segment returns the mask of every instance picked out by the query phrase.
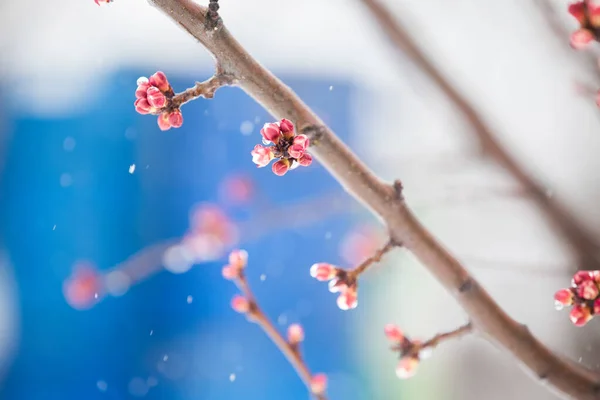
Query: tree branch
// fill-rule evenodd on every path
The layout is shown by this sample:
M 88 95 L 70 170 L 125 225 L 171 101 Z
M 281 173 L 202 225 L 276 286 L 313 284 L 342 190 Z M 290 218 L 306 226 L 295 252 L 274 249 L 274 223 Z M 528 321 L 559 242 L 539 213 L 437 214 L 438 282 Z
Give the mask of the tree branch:
M 587 269 L 600 269 L 600 260 L 598 256 L 598 244 L 593 234 L 585 227 L 561 204 L 552 200 L 547 196 L 545 188 L 523 169 L 497 139 L 495 134 L 485 122 L 482 117 L 463 95 L 441 73 L 410 36 L 406 30 L 378 0 L 361 0 L 371 13 L 380 27 L 387 35 L 396 49 L 409 57 L 440 89 L 462 114 L 472 127 L 471 133 L 479 142 L 482 149 L 517 181 L 525 188 L 532 201 L 540 210 L 547 220 L 559 235 L 566 241 L 576 257 L 580 268 Z
M 373 174 L 331 130 L 285 85 L 249 55 L 223 25 L 215 29 L 207 30 L 205 22 L 207 9 L 188 0 L 149 0 L 153 4 L 203 44 L 217 59 L 224 71 L 233 75 L 239 80 L 239 86 L 256 100 L 276 118 L 284 117 L 294 121 L 300 129 L 310 126 L 320 127 L 314 144 L 311 148 L 312 153 L 343 187 L 385 222 L 394 241 L 401 244 L 415 255 L 456 299 L 469 315 L 474 327 L 493 342 L 518 359 L 534 375 L 567 397 L 585 400 L 599 399 L 600 393 L 600 383 L 597 378 L 584 368 L 568 363 L 553 353 L 533 336 L 526 326 L 520 324 L 507 315 L 491 297 L 467 271 L 419 222 L 405 204 L 397 185 L 393 186 L 383 182 Z

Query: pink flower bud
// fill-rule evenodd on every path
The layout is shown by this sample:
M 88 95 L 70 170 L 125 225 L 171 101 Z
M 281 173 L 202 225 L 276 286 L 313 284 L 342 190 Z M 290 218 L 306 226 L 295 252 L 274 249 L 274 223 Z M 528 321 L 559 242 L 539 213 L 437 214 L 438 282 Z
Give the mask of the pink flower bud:
M 76 309 L 81 310 L 90 308 L 97 302 L 98 294 L 102 289 L 102 281 L 94 268 L 87 264 L 80 264 L 75 270 L 73 274 L 63 285 L 63 291 L 65 298 L 69 305 Z
M 182 114 L 180 110 L 176 110 L 171 112 L 168 116 L 168 120 L 170 125 L 174 128 L 178 128 L 182 126 L 183 120 Z
M 570 4 L 568 7 L 568 11 L 573 17 L 577 19 L 580 24 L 586 23 L 585 22 L 586 18 L 585 13 L 585 6 L 584 1 L 578 1 L 578 2 Z
M 102 2 L 107 4 L 113 1 L 114 0 L 94 0 L 97 5 L 100 6 Z
M 331 280 L 330 280 L 328 284 L 328 288 L 331 293 L 336 293 L 345 291 L 348 287 L 345 281 L 335 278 Z
M 244 268 L 247 264 L 248 254 L 245 250 L 233 250 L 229 255 L 229 261 L 230 265 L 240 269 Z
M 593 300 L 597 298 L 600 293 L 596 282 L 591 280 L 582 282 L 577 289 L 578 296 L 582 298 L 588 300 Z
M 171 127 L 171 126 L 168 119 L 169 115 L 168 113 L 163 113 L 159 115 L 157 120 L 159 128 L 163 131 L 169 130 Z
M 595 300 L 593 306 L 593 310 L 595 315 L 600 314 L 600 298 Z
M 233 310 L 239 313 L 247 313 L 250 309 L 250 304 L 249 302 L 244 296 L 240 295 L 235 295 L 232 299 L 231 304 L 231 308 L 232 306 Z
M 157 87 L 161 92 L 166 92 L 170 89 L 170 85 L 165 74 L 163 72 L 159 71 L 158 71 L 149 78 L 149 81 L 150 85 Z
M 293 345 L 296 345 L 300 343 L 304 340 L 304 331 L 301 325 L 299 324 L 293 324 L 288 327 L 287 335 L 288 337 L 288 342 Z
M 286 133 L 293 132 L 294 128 L 292 122 L 284 118 L 279 123 L 279 127 L 282 133 Z
M 290 167 L 290 161 L 286 159 L 280 159 L 279 161 L 275 162 L 272 166 L 272 170 L 274 174 L 278 176 L 282 176 L 286 174 Z
M 135 101 L 134 104 L 136 111 L 137 112 L 143 115 L 148 114 L 153 111 L 151 106 L 145 98 L 140 98 Z
M 573 286 L 577 286 L 584 282 L 584 281 L 593 280 L 594 278 L 592 271 L 588 271 L 580 270 L 575 273 L 572 278 L 572 284 Z
M 341 293 L 337 300 L 337 304 L 340 309 L 345 311 L 348 310 L 353 309 L 357 307 L 357 291 L 353 288 L 348 288 Z
M 573 304 L 573 296 L 574 298 L 572 291 L 568 289 L 561 289 L 555 293 L 554 298 L 557 303 L 564 306 L 568 306 Z
M 151 106 L 156 108 L 158 109 L 163 108 L 166 104 L 167 101 L 166 96 L 156 87 L 152 86 L 148 88 L 147 93 L 147 98 L 148 102 Z
M 570 44 L 573 49 L 577 50 L 581 50 L 585 48 L 595 39 L 594 34 L 590 30 L 586 29 L 579 29 L 571 34 L 570 40 Z
M 303 146 L 299 144 L 292 144 L 288 149 L 288 154 L 292 157 L 298 159 L 304 155 L 304 151 L 305 151 Z
M 310 166 L 313 160 L 312 156 L 308 153 L 304 153 L 301 157 L 297 159 L 298 163 L 303 166 L 305 167 Z
M 414 357 L 402 357 L 396 367 L 396 374 L 398 378 L 403 379 L 407 379 L 413 376 L 416 372 L 417 368 L 419 364 L 419 359 Z
M 305 150 L 309 147 L 310 143 L 310 142 L 309 138 L 305 135 L 303 135 L 301 134 L 294 137 L 293 144 L 295 145 L 299 145 Z
M 264 139 L 269 142 L 278 143 L 279 139 L 281 135 L 280 128 L 276 123 L 268 123 L 263 126 L 263 127 L 260 132 Z
M 311 266 L 310 271 L 310 275 L 320 281 L 327 281 L 332 279 L 336 276 L 337 272 L 337 268 L 331 264 L 325 263 L 316 263 Z
M 588 17 L 591 25 L 596 28 L 600 27 L 600 5 L 589 2 L 588 7 Z M 579 21 L 582 23 L 586 21 L 585 20 L 584 18 L 583 22 Z
M 401 331 L 399 327 L 393 324 L 387 324 L 384 328 L 384 332 L 387 338 L 391 341 L 396 342 L 398 343 L 403 341 L 404 340 L 404 336 L 402 331 Z
M 251 153 L 252 157 L 252 161 L 259 167 L 264 167 L 269 164 L 274 157 L 274 155 L 271 148 L 260 145 L 256 145 Z
M 135 93 L 136 98 L 147 98 L 147 90 L 148 90 L 150 86 L 149 83 L 146 82 L 139 85 L 138 86 Z
M 327 377 L 326 375 L 322 373 L 318 373 L 318 374 L 313 375 L 310 382 L 310 388 L 313 394 L 317 395 L 321 395 L 324 394 L 327 388 Z
M 239 269 L 234 266 L 228 265 L 227 265 L 222 268 L 222 277 L 228 280 L 234 280 L 238 278 L 239 276 Z
M 591 311 L 587 306 L 583 305 L 575 305 L 571 310 L 570 315 L 570 319 L 573 324 L 578 327 L 582 327 L 583 326 L 592 319 Z

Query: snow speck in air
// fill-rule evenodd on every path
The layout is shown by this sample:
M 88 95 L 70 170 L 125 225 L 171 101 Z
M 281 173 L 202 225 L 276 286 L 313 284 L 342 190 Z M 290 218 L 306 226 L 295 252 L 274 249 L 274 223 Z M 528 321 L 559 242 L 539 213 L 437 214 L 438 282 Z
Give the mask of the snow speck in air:
M 332 234 L 329 230 L 327 233 L 326 231 L 325 238 L 326 240 L 331 239 L 332 235 Z
M 187 295 L 187 303 L 190 304 L 193 302 L 193 298 L 190 294 L 188 297 Z
M 72 177 L 71 175 L 67 173 L 63 173 L 60 177 L 60 185 L 63 187 L 67 187 L 72 185 L 73 181 Z
M 168 356 L 166 353 L 163 357 L 163 361 L 167 362 L 166 361 L 168 360 Z
M 288 318 L 287 317 L 285 314 L 281 314 L 280 316 L 279 314 L 278 321 L 277 319 L 279 325 L 287 325 Z
M 152 336 L 154 331 L 152 330 L 150 330 L 150 336 Z
M 108 386 L 106 382 L 102 380 L 98 380 L 100 381 L 97 381 L 96 385 L 99 391 L 105 392 L 107 390 Z
M 231 382 L 235 381 L 236 377 L 236 374 L 235 373 L 231 373 L 229 377 L 230 382 Z
M 74 138 L 72 137 L 68 137 L 64 139 L 63 144 L 63 149 L 68 152 L 69 152 L 73 151 L 76 145 L 76 142 Z
M 147 394 L 149 389 L 144 379 L 137 377 L 132 379 L 129 383 L 128 388 L 130 394 L 135 397 L 143 397 Z
M 260 276 L 260 280 L 264 282 L 266 280 L 266 276 L 265 274 L 261 274 Z
M 329 91 L 333 91 L 334 87 L 332 86 L 330 86 L 329 89 Z
M 135 164 L 131 164 L 129 167 L 129 173 L 132 174 L 134 173 L 136 167 Z
M 54 230 L 52 231 L 56 230 L 56 225 L 54 225 L 52 230 Z
M 240 128 L 240 132 L 244 135 L 246 136 L 252 134 L 252 132 L 254 128 L 254 124 L 250 121 L 245 121 L 241 123 Z

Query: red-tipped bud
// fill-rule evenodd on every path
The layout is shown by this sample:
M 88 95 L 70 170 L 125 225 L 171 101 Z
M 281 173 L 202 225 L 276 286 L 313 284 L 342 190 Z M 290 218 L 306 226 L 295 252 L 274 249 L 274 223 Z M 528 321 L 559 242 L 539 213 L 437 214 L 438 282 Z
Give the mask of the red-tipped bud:
M 302 145 L 296 144 L 292 144 L 288 149 L 288 154 L 292 157 L 298 159 L 304 155 L 304 148 Z
M 282 176 L 286 174 L 289 169 L 291 164 L 289 160 L 285 159 L 280 159 L 279 161 L 275 162 L 272 166 L 272 170 L 274 174 L 278 176 Z
M 311 155 L 307 153 L 304 153 L 301 157 L 297 159 L 298 163 L 303 166 L 306 167 L 312 164 L 313 159 Z
M 313 394 L 317 395 L 321 395 L 324 394 L 327 388 L 327 377 L 324 373 L 319 373 L 312 376 L 310 383 L 310 388 Z
M 600 293 L 597 285 L 595 281 L 590 280 L 582 282 L 578 287 L 577 290 L 579 297 L 588 300 L 593 300 L 597 298 Z
M 157 121 L 159 128 L 163 131 L 170 130 L 171 126 L 169 122 L 169 114 L 167 113 L 161 113 L 158 117 Z
M 585 10 L 585 6 L 584 1 L 578 1 L 578 2 L 570 4 L 568 7 L 568 12 L 576 19 L 577 19 L 580 24 L 584 24 L 586 19 Z
M 331 264 L 325 263 L 316 263 L 311 266 L 310 271 L 310 275 L 314 278 L 320 281 L 327 281 L 332 279 L 336 276 L 337 272 L 337 268 Z
M 163 72 L 159 71 L 158 71 L 149 78 L 149 81 L 150 85 L 157 87 L 160 91 L 165 92 L 169 90 L 170 89 L 170 85 L 166 76 Z
M 244 268 L 247 264 L 248 254 L 245 250 L 233 250 L 229 255 L 229 261 L 230 265 L 236 267 L 240 269 Z
M 256 145 L 251 153 L 252 156 L 252 160 L 259 168 L 267 166 L 274 157 L 273 151 L 270 147 L 266 147 L 261 145 Z
M 263 126 L 263 127 L 260 132 L 264 139 L 269 142 L 278 143 L 279 139 L 281 136 L 280 128 L 278 124 L 274 123 L 268 123 Z
M 140 98 L 135 101 L 134 104 L 136 112 L 137 112 L 143 115 L 151 113 L 154 110 L 145 98 Z
M 171 112 L 168 116 L 168 120 L 170 125 L 174 128 L 178 128 L 182 126 L 183 120 L 182 114 L 180 110 L 176 110 Z
M 147 98 L 147 91 L 150 87 L 149 83 L 147 82 L 146 82 L 139 85 L 138 86 L 135 93 L 136 98 L 140 99 L 141 98 Z
M 304 340 L 304 331 L 301 325 L 299 324 L 293 324 L 288 327 L 287 335 L 288 337 L 288 342 L 293 345 L 296 345 L 300 343 Z
M 405 338 L 403 333 L 398 326 L 397 326 L 393 324 L 387 324 L 384 328 L 384 332 L 386 336 L 390 341 L 397 342 L 402 342 Z
M 279 123 L 279 127 L 282 133 L 286 133 L 293 132 L 294 128 L 294 127 L 291 121 L 284 118 Z
M 417 368 L 419 364 L 419 359 L 414 357 L 403 357 L 397 365 L 396 370 L 396 374 L 398 378 L 403 379 L 407 379 L 412 377 L 416 372 Z
M 573 286 L 577 286 L 584 282 L 585 281 L 593 280 L 594 278 L 592 271 L 586 271 L 580 270 L 575 273 L 572 278 L 572 284 Z
M 356 308 L 358 303 L 357 302 L 357 293 L 356 289 L 352 288 L 348 288 L 341 293 L 337 300 L 337 304 L 340 309 L 345 311 Z
M 152 86 L 148 88 L 147 93 L 147 98 L 148 102 L 151 106 L 156 108 L 158 109 L 163 108 L 166 104 L 167 101 L 166 96 L 156 87 Z
M 590 30 L 586 29 L 579 29 L 571 34 L 570 39 L 570 44 L 573 49 L 577 50 L 581 50 L 589 46 L 589 45 L 594 39 L 594 34 Z
M 583 326 L 592 319 L 591 311 L 587 306 L 583 305 L 575 305 L 571 310 L 570 315 L 570 319 L 573 324 L 578 327 L 582 327 Z
M 94 2 L 99 6 L 102 4 L 100 3 L 105 3 L 107 4 L 113 1 L 114 0 L 94 0 Z
M 600 298 L 594 301 L 593 307 L 593 311 L 595 315 L 600 314 Z
M 87 265 L 83 265 L 78 267 L 70 278 L 63 284 L 63 292 L 66 300 L 73 308 L 81 310 L 83 309 L 87 309 L 94 305 L 97 301 L 98 292 L 102 289 L 102 283 L 100 277 L 92 267 Z
M 250 309 L 250 304 L 249 302 L 244 296 L 240 295 L 235 295 L 232 299 L 231 304 L 231 308 L 232 306 L 233 310 L 239 313 L 247 313 Z
M 305 135 L 301 134 L 294 137 L 293 144 L 295 145 L 299 145 L 305 150 L 309 147 L 310 143 L 310 142 L 309 138 Z
M 237 279 L 240 275 L 240 269 L 230 265 L 227 265 L 222 268 L 222 277 L 228 280 L 233 280 Z
M 600 5 L 589 2 L 588 7 L 588 17 L 591 25 L 596 28 L 600 27 Z
M 346 290 L 348 286 L 345 282 L 345 281 L 335 278 L 331 280 L 330 280 L 328 284 L 328 290 L 332 293 L 336 293 L 341 292 Z
M 568 289 L 561 289 L 555 293 L 554 298 L 557 304 L 557 305 L 568 306 L 572 305 L 574 296 L 572 291 Z

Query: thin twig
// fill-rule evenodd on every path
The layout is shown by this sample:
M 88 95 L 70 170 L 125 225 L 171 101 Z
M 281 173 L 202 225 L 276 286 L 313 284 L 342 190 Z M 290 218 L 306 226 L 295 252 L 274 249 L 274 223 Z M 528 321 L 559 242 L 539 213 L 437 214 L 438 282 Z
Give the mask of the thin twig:
M 391 239 L 383 247 L 379 249 L 370 257 L 357 266 L 353 269 L 348 272 L 348 279 L 354 281 L 371 266 L 376 263 L 380 261 L 384 255 L 397 246 Z
M 486 123 L 479 113 L 450 81 L 438 70 L 434 64 L 418 46 L 398 20 L 377 0 L 361 0 L 375 19 L 380 27 L 387 35 L 397 50 L 407 55 L 440 89 L 462 114 L 472 127 L 471 131 L 485 153 L 493 159 L 520 183 L 526 190 L 532 200 L 555 229 L 569 245 L 576 257 L 580 268 L 587 269 L 600 269 L 599 247 L 594 235 L 573 216 L 567 208 L 547 196 L 547 190 L 522 168 L 505 147 L 497 140 L 496 135 Z
M 312 374 L 302 358 L 297 346 L 290 344 L 275 327 L 259 306 L 254 295 L 251 290 L 243 270 L 235 281 L 236 286 L 238 287 L 250 304 L 250 309 L 247 314 L 249 321 L 258 324 L 272 341 L 284 355 L 288 361 L 294 368 L 301 379 L 304 383 L 311 394 L 318 400 L 327 400 L 326 395 L 314 393 L 311 386 L 311 382 Z
M 408 208 L 398 190 L 398 185 L 393 186 L 382 181 L 308 108 L 295 93 L 255 60 L 228 31 L 223 24 L 219 29 L 208 31 L 205 25 L 207 9 L 189 0 L 150 0 L 151 4 L 155 5 L 207 48 L 218 60 L 225 71 L 238 78 L 240 87 L 250 95 L 275 117 L 291 119 L 301 129 L 307 126 L 321 126 L 317 144 L 311 147 L 312 154 L 338 181 L 346 190 L 378 216 L 386 224 L 392 238 L 414 254 L 455 298 L 467 313 L 477 331 L 520 361 L 533 375 L 566 398 L 570 397 L 582 400 L 597 400 L 600 395 L 600 381 L 597 376 L 583 367 L 566 361 L 553 353 L 532 335 L 528 328 L 512 319 L 468 272 L 421 224 Z
M 207 99 L 213 98 L 216 90 L 221 87 L 227 85 L 231 85 L 235 82 L 233 78 L 224 74 L 215 74 L 210 78 L 202 82 L 196 82 L 195 86 L 175 95 L 170 102 L 170 107 L 177 108 L 186 103 L 199 97 L 203 97 Z
M 436 335 L 432 338 L 422 343 L 420 346 L 421 349 L 433 348 L 437 347 L 440 343 L 448 340 L 460 338 L 461 337 L 472 332 L 473 328 L 472 324 L 470 322 L 454 330 L 448 332 L 442 333 Z

